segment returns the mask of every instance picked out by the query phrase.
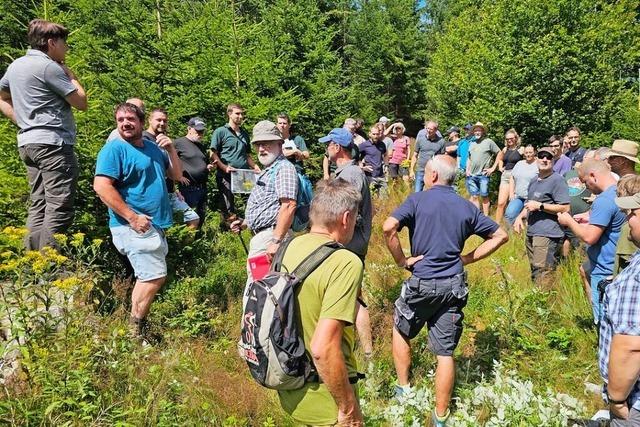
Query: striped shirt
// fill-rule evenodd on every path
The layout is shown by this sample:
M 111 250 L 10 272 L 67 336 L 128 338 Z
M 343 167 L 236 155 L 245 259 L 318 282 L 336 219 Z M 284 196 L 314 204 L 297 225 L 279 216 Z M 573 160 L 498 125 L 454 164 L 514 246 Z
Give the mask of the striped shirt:
M 275 227 L 280 206 L 280 199 L 289 199 L 296 200 L 298 189 L 298 179 L 296 170 L 293 164 L 286 160 L 285 156 L 281 155 L 259 175 L 249 197 L 245 211 L 245 217 L 248 227 L 255 232 L 270 227 Z
M 611 284 L 606 287 L 603 300 L 604 316 L 600 324 L 599 357 L 599 364 L 601 375 L 605 383 L 605 388 L 608 381 L 608 368 L 611 343 L 614 335 L 621 335 L 640 336 L 640 250 L 633 257 L 629 266 L 622 271 Z M 640 410 L 640 378 L 634 385 L 627 400 L 629 406 Z

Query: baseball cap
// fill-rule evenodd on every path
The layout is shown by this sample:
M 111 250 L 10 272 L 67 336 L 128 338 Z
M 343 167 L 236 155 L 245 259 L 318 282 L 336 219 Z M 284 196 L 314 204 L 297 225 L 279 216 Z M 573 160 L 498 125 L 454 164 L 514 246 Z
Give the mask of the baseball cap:
M 391 120 L 385 116 L 383 116 L 379 118 L 378 122 L 382 123 L 386 123 L 385 124 L 389 122 Z
M 278 141 L 282 142 L 283 138 L 280 131 L 277 127 L 275 123 L 267 120 L 264 120 L 259 122 L 254 126 L 253 130 L 253 134 L 251 142 L 254 143 L 268 141 Z
M 471 130 L 473 126 L 472 123 L 468 122 L 468 123 L 464 125 L 463 129 L 466 131 L 467 131 Z
M 636 209 L 640 208 L 640 193 L 636 193 L 636 194 L 632 196 L 620 197 L 616 197 L 615 200 L 616 205 L 621 209 Z
M 196 130 L 197 131 L 204 131 L 206 128 L 206 124 L 202 118 L 198 117 L 192 117 L 188 122 L 188 126 Z
M 460 133 L 460 128 L 456 126 L 453 126 L 448 129 L 446 129 L 448 130 L 444 133 L 448 135 L 452 133 Z
M 318 139 L 318 141 L 322 143 L 326 143 L 333 142 L 341 146 L 346 148 L 350 147 L 353 143 L 353 136 L 347 129 L 341 128 L 335 128 L 330 131 L 328 135 Z
M 551 154 L 552 156 L 556 155 L 554 154 L 554 150 L 550 147 L 546 146 L 538 149 L 537 152 L 538 154 L 544 152 Z

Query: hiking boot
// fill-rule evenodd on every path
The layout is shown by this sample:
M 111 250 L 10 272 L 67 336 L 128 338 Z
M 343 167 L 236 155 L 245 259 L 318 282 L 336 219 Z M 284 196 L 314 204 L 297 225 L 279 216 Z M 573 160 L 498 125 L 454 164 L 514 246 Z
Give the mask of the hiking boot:
M 139 318 L 131 317 L 129 323 L 129 334 L 132 339 L 139 342 L 144 346 L 151 345 L 156 345 L 162 341 L 162 337 L 160 334 L 152 332 L 149 324 L 146 318 L 140 319 Z
M 447 421 L 450 415 L 450 411 L 448 408 L 444 416 L 438 416 L 436 411 L 435 408 L 432 414 L 432 422 L 434 427 L 446 427 Z

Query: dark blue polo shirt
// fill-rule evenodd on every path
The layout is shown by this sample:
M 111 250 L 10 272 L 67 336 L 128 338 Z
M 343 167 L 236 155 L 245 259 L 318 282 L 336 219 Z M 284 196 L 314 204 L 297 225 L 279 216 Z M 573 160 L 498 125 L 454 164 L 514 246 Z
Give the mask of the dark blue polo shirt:
M 411 194 L 391 215 L 400 222 L 400 229 L 406 226 L 409 230 L 412 256 L 424 255 L 424 258 L 414 265 L 413 273 L 416 277 L 424 279 L 443 278 L 450 277 L 463 272 L 463 266 L 460 256 L 466 240 L 474 234 L 486 239 L 499 228 L 498 224 L 484 215 L 472 203 L 456 194 L 451 186 L 437 185 L 428 190 Z

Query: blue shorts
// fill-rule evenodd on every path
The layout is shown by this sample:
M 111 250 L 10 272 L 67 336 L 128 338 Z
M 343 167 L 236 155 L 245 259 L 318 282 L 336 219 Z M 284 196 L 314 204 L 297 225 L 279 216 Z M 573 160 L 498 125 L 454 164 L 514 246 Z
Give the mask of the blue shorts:
M 476 196 L 487 197 L 489 194 L 489 183 L 490 177 L 483 175 L 474 175 L 466 177 L 465 183 L 467 188 L 468 193 L 472 196 Z
M 168 252 L 168 245 L 165 236 L 164 231 L 153 226 L 144 233 L 137 233 L 129 226 L 119 226 L 110 228 L 112 235 L 114 245 L 118 251 L 129 259 L 134 270 L 136 278 L 141 281 L 149 281 L 161 278 L 167 276 L 167 266 L 165 258 Z
M 199 215 L 184 201 L 179 198 L 175 192 L 173 193 L 169 193 L 169 197 L 173 213 L 182 212 L 183 214 L 183 222 L 186 223 L 196 220 L 200 219 Z

